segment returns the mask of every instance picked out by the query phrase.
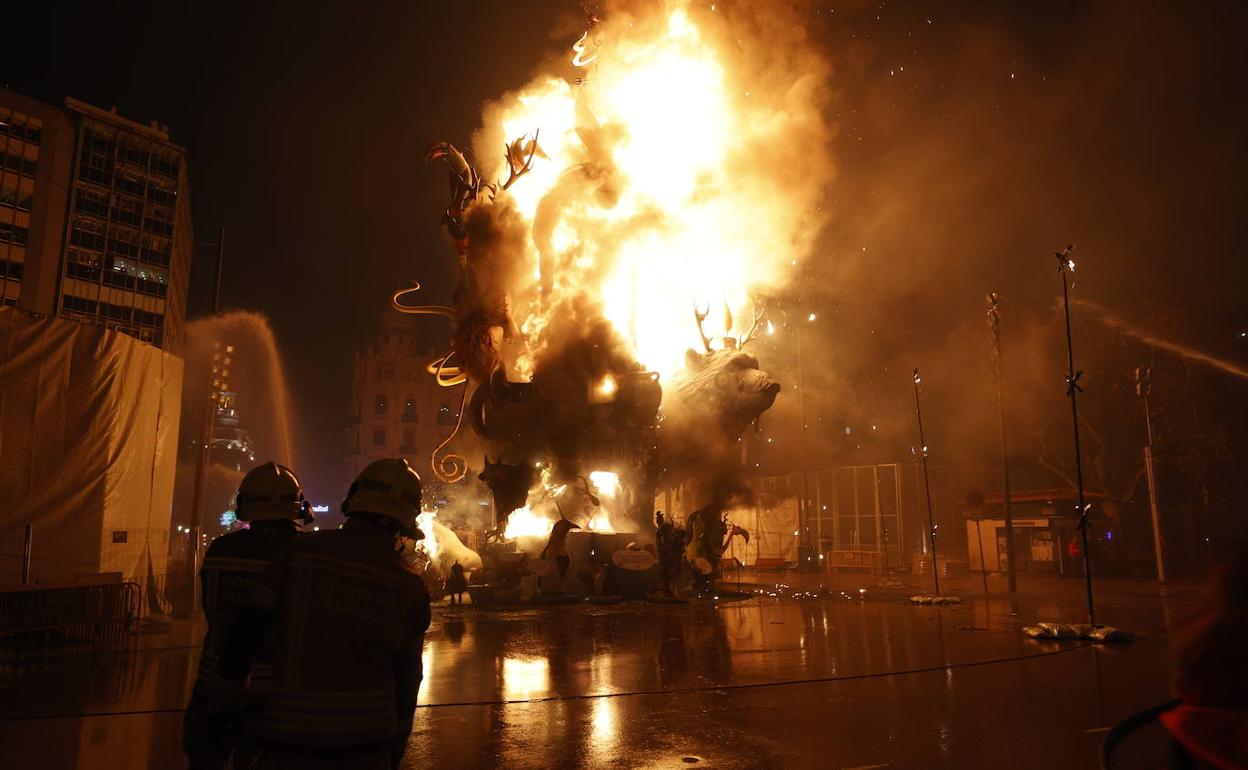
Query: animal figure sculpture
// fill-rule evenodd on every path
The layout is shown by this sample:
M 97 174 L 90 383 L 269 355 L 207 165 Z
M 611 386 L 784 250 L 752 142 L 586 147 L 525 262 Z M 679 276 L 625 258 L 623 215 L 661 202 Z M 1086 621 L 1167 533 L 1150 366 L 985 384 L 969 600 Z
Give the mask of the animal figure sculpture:
M 538 300 L 545 302 L 560 268 L 543 246 L 563 210 L 580 195 L 610 196 L 609 169 L 569 173 L 545 196 L 533 223 L 528 225 L 508 196 L 501 196 L 544 155 L 535 132 L 503 146 L 507 180 L 486 182 L 464 153 L 449 142 L 436 142 L 426 150 L 426 161 L 447 163 L 450 199 L 441 220 L 458 254 L 461 274 L 452 305 L 408 305 L 407 300 L 419 285 L 393 293 L 392 304 L 400 312 L 443 316 L 454 324 L 451 347 L 426 367 L 442 387 L 464 387 L 455 427 L 434 450 L 430 461 L 436 477 L 452 484 L 467 475 L 468 459 L 448 448 L 467 420 L 497 460 L 487 459 L 479 478 L 488 484 L 495 499 L 496 531 L 502 532 L 508 514 L 525 503 L 539 464 L 546 464 L 554 483 L 568 484 L 589 471 L 589 461 L 618 468 L 636 524 L 648 523 L 655 484 L 685 482 L 694 470 L 700 475 L 739 476 L 735 445 L 745 428 L 773 404 L 781 385 L 760 369 L 757 358 L 743 350 L 758 329 L 763 314 L 757 310 L 747 334 L 731 337 L 732 317 L 725 306 L 725 335 L 717 348 L 701 329 L 708 312 L 694 312 L 705 352 L 688 351 L 685 370 L 664 400 L 657 373 L 646 371 L 600 309 L 596 299 L 577 296 L 544 306 L 543 322 L 576 326 L 576 334 L 554 335 L 530 351 L 512 313 L 512 294 L 532 285 L 531 267 L 517 257 L 518 245 L 532 241 L 542 263 Z M 530 380 L 517 382 L 519 353 L 529 356 Z M 661 398 L 665 417 L 661 424 L 657 417 Z
M 552 569 L 547 571 L 547 577 L 551 577 L 557 571 L 560 585 L 565 578 L 570 566 L 570 556 L 567 545 L 568 533 L 573 529 L 581 529 L 578 525 L 562 517 L 554 523 L 548 540 L 540 555 L 541 559 L 546 562 Z
M 477 477 L 488 485 L 494 498 L 494 506 L 497 518 L 495 523 L 496 529 L 500 532 L 505 529 L 508 517 L 511 512 L 523 506 L 535 479 L 534 468 L 529 463 L 506 464 L 502 462 L 492 462 L 486 454 L 484 470 Z
M 441 220 L 458 253 L 461 275 L 454 306 L 405 304 L 405 299 L 420 288 L 419 284 L 393 293 L 390 304 L 397 312 L 442 316 L 454 322 L 451 350 L 435 358 L 426 368 L 444 388 L 484 382 L 502 365 L 504 340 L 515 333 L 507 290 L 509 261 L 494 241 L 500 232 L 508 230 L 507 216 L 516 221 L 516 212 L 505 206 L 478 207 L 472 205 L 487 194 L 492 203 L 499 192 L 507 190 L 515 181 L 529 171 L 536 157 L 545 157 L 537 143 L 537 134 L 520 138 L 503 148 L 510 174 L 503 183 L 486 183 L 460 150 L 448 142 L 435 142 L 425 151 L 426 162 L 441 160 L 448 164 L 451 199 Z M 462 455 L 444 451 L 461 427 L 470 392 L 465 387 L 455 429 L 434 451 L 430 461 L 436 477 L 447 482 L 456 482 L 467 474 L 467 461 Z
M 692 563 L 696 563 L 698 559 L 703 559 L 711 565 L 711 574 L 703 574 L 695 568 L 694 573 L 703 590 L 709 589 L 718 577 L 720 561 L 730 545 L 733 537 L 741 536 L 748 544 L 749 538 L 748 531 L 728 521 L 723 504 L 719 502 L 714 502 L 688 515 L 687 523 L 689 537 L 685 552 L 686 558 Z

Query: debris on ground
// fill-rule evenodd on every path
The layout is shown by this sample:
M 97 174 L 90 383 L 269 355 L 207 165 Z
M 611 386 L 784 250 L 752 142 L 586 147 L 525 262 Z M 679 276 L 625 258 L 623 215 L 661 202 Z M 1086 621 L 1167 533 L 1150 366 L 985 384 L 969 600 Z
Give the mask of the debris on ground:
M 1136 635 L 1129 631 L 1110 626 L 1082 624 L 1070 624 L 1042 622 L 1032 626 L 1024 627 L 1023 631 L 1029 638 L 1044 640 L 1082 640 L 1117 643 L 1131 642 L 1136 639 Z

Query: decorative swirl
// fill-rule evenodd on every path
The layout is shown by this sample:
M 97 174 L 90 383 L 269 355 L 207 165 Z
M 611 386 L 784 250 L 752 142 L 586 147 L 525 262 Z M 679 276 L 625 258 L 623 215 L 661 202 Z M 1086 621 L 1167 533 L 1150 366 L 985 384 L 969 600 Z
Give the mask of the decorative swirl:
M 427 372 L 434 375 L 438 385 L 442 387 L 453 387 L 467 382 L 468 376 L 462 372 L 459 366 L 447 366 L 448 360 L 456 354 L 453 349 L 444 355 L 433 361 L 425 368 Z
M 449 451 L 439 458 L 439 453 L 456 437 L 462 426 L 464 412 L 467 405 L 469 388 L 465 386 L 463 391 L 456 424 L 452 432 L 435 448 L 430 457 L 432 470 L 435 476 L 446 483 L 456 483 L 467 475 L 468 468 L 467 459 L 463 456 L 457 453 Z
M 409 314 L 420 314 L 439 315 L 452 320 L 456 318 L 457 311 L 453 307 L 438 305 L 430 305 L 410 306 L 402 304 L 400 300 L 404 297 L 420 290 L 421 286 L 417 281 L 412 287 L 399 290 L 393 293 L 391 299 L 392 308 L 399 312 Z

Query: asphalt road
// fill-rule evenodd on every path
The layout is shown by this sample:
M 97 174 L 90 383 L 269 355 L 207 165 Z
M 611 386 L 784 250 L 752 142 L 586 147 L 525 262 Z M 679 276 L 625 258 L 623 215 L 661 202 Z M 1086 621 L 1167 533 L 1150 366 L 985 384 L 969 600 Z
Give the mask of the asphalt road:
M 1098 612 L 1103 621 L 1141 632 L 1141 640 L 1127 645 L 1037 642 L 1022 635 L 1021 626 L 1039 620 L 1079 621 L 1083 613 L 1081 585 L 1050 580 L 1030 584 L 1021 599 L 975 597 L 976 580 L 952 585 L 967 601 L 943 608 L 911 606 L 899 593 L 859 592 L 850 585 L 813 599 L 778 589 L 780 596 L 674 606 L 634 604 L 497 611 L 441 606 L 427 638 L 421 702 L 404 767 L 609 768 L 1096 768 L 1096 744 L 1106 728 L 1128 714 L 1167 698 L 1170 646 L 1197 593 L 1195 589 L 1159 593 L 1147 583 L 1100 585 Z M 0 768 L 182 768 L 179 744 L 181 713 L 196 665 L 198 628 L 181 625 L 140 639 L 139 649 L 0 669 Z M 1164 750 L 1160 736 L 1145 737 L 1128 747 L 1121 767 L 1144 767 Z

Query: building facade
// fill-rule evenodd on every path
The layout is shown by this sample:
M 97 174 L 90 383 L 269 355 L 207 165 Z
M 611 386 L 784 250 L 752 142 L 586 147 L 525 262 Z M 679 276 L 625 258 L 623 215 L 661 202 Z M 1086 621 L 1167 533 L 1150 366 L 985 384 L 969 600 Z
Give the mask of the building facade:
M 347 430 L 347 469 L 349 478 L 353 478 L 371 461 L 387 457 L 404 457 L 423 476 L 430 475 L 430 454 L 454 428 L 458 417 L 460 390 L 439 387 L 425 368 L 435 355 L 423 347 L 415 331 L 413 317 L 386 310 L 378 335 L 367 350 L 355 355 L 352 384 L 353 418 Z
M 63 242 L 67 193 L 74 140 L 72 123 L 64 112 L 52 106 L 0 89 L 0 305 L 51 315 L 56 302 L 57 274 Z
M 34 312 L 105 326 L 177 353 L 180 349 L 193 241 L 185 150 L 170 141 L 168 129 L 157 124 L 145 125 L 73 99 L 67 99 L 63 111 L 0 88 L 0 137 L 3 141 L 4 169 L 0 184 L 0 302 Z

